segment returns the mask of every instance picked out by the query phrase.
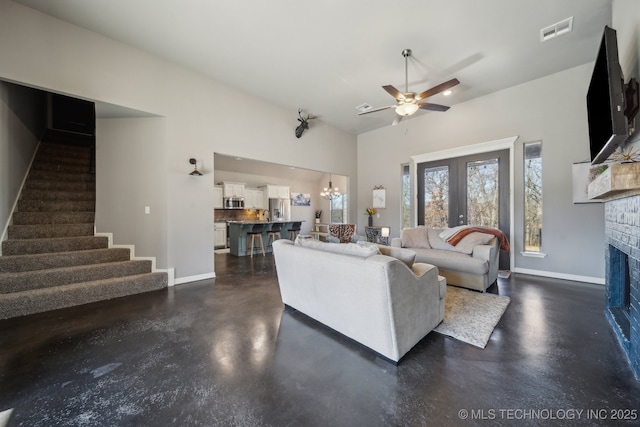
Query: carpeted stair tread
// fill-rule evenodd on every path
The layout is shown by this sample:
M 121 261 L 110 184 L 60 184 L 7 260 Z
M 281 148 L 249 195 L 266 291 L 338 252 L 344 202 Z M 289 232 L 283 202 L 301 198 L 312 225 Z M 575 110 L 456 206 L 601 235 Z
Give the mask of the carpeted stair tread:
M 152 265 L 150 260 L 131 260 L 106 263 L 75 266 L 33 271 L 27 271 L 11 273 L 0 273 L 0 293 L 11 293 L 64 285 L 75 283 L 85 282 L 150 273 Z
M 54 287 L 7 294 L 0 294 L 0 319 L 15 317 L 68 307 L 131 295 L 139 293 L 162 289 L 167 287 L 168 277 L 166 273 L 149 273 L 145 274 L 78 283 Z
M 23 189 L 21 197 L 22 200 L 31 200 L 54 201 L 91 201 L 95 200 L 95 191 L 55 191 L 32 189 Z
M 108 238 L 105 236 L 82 236 L 80 237 L 71 237 L 40 239 L 21 239 L 7 240 L 2 243 L 2 254 L 6 256 L 17 256 L 21 255 L 50 253 L 91 250 L 96 249 L 104 249 L 108 247 Z M 0 257 L 0 264 L 2 261 L 2 257 Z
M 18 211 L 13 213 L 13 225 L 24 225 L 47 224 L 63 224 L 94 223 L 95 219 L 95 213 L 91 211 L 87 212 L 22 212 Z
M 25 200 L 21 199 L 18 203 L 18 211 L 25 212 L 84 212 L 95 211 L 95 200 L 77 201 L 33 200 Z
M 0 257 L 0 272 L 17 272 L 37 270 L 95 264 L 130 260 L 130 250 L 127 248 L 106 248 L 104 249 L 95 249 L 80 251 L 75 251 L 6 256 Z
M 88 154 L 82 155 L 81 156 L 73 155 L 70 153 L 57 153 L 49 155 L 38 153 L 38 154 L 34 160 L 34 164 L 37 163 L 46 163 L 60 165 L 75 165 L 84 166 L 88 167 L 90 162 Z
M 58 181 L 65 182 L 95 182 L 95 175 L 87 172 L 81 173 L 71 173 L 51 171 L 41 170 L 31 170 L 29 173 L 29 177 L 26 181 L 33 180 Z
M 89 156 L 91 153 L 91 149 L 88 147 L 77 145 L 64 144 L 52 143 L 45 142 L 40 145 L 38 153 L 40 154 L 51 155 L 79 156 Z
M 8 227 L 8 239 L 37 239 L 46 238 L 67 237 L 90 236 L 94 234 L 94 223 L 85 223 L 83 224 L 41 224 L 19 225 L 12 225 Z
M 45 162 L 34 160 L 32 167 L 32 170 L 52 171 L 68 173 L 89 173 L 89 165 L 80 165 L 61 163 Z
M 26 181 L 25 188 L 31 190 L 63 191 L 76 191 L 83 192 L 90 191 L 95 193 L 95 181 L 68 181 L 53 179 L 31 179 Z

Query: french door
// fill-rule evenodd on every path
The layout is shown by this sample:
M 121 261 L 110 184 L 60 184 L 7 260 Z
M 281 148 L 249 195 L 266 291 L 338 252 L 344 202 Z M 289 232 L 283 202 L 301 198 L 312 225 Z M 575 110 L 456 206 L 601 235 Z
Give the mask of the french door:
M 436 228 L 453 227 L 464 224 L 498 228 L 509 237 L 509 149 L 417 164 L 418 224 Z M 500 253 L 500 269 L 509 269 L 509 253 Z

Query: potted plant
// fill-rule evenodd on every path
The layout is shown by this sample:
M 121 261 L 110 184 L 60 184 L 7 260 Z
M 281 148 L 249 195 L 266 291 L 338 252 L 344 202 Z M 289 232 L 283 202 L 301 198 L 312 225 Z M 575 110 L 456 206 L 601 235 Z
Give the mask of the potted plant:
M 321 218 L 322 210 L 316 210 L 315 213 L 315 223 L 319 223 Z

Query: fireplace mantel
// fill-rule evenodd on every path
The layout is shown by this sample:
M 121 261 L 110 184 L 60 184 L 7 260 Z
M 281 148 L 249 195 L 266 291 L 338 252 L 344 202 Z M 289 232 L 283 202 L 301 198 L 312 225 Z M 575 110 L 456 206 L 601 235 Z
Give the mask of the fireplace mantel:
M 618 163 L 609 165 L 607 169 L 589 184 L 588 189 L 588 197 L 591 199 L 597 199 L 608 200 L 640 194 L 640 163 L 637 162 L 633 163 Z

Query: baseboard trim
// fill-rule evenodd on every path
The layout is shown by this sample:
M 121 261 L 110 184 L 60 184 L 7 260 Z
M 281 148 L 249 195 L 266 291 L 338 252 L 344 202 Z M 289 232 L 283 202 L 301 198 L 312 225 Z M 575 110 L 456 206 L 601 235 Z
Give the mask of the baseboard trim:
M 216 277 L 215 272 L 214 272 L 202 274 L 199 275 L 187 276 L 176 279 L 175 280 L 175 285 L 204 280 L 214 278 Z
M 108 248 L 124 248 L 130 250 L 130 260 L 146 260 L 151 261 L 152 267 L 152 272 L 164 272 L 168 274 L 168 286 L 173 286 L 176 284 L 175 279 L 175 271 L 173 268 L 165 269 L 158 269 L 156 265 L 156 257 L 143 257 L 135 256 L 135 245 L 119 245 L 113 244 L 113 233 L 103 232 L 96 232 L 94 229 L 94 235 L 100 237 L 107 237 L 108 241 Z
M 605 285 L 605 279 L 598 277 L 584 276 L 561 273 L 538 270 L 522 268 L 516 268 L 511 271 L 517 273 L 539 276 L 559 279 L 589 283 L 601 285 Z

